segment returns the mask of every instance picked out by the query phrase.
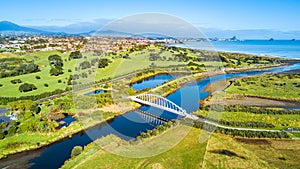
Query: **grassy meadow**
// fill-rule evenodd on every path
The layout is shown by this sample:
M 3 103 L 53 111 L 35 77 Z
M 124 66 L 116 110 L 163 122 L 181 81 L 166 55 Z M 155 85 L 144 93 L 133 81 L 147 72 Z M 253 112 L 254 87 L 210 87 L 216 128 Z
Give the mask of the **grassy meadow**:
M 225 111 L 220 114 L 211 114 L 209 115 L 213 117 L 212 118 L 220 119 L 225 121 L 234 122 L 260 122 L 268 124 L 271 124 L 275 126 L 275 127 L 271 129 L 277 129 L 296 128 L 300 128 L 300 114 L 257 114 L 249 112 L 231 112 Z M 205 117 L 209 116 L 207 111 L 200 110 L 195 113 L 196 114 L 203 116 L 201 117 Z
M 78 169 L 85 168 L 158 168 L 162 169 L 167 168 L 278 168 L 297 168 L 297 163 L 300 159 L 299 152 L 300 141 L 268 139 L 249 139 L 229 136 L 222 134 L 213 133 L 208 140 L 200 143 L 199 140 L 201 134 L 210 134 L 205 131 L 194 128 L 190 128 L 188 133 L 176 146 L 165 152 L 154 156 L 143 158 L 131 158 L 118 155 L 100 148 L 98 144 L 102 140 L 108 143 L 110 139 L 117 139 L 113 136 L 109 136 L 98 140 L 85 147 L 83 152 L 80 155 L 73 157 L 65 163 L 62 167 L 64 169 L 74 168 Z M 180 125 L 165 131 L 167 132 L 153 138 L 147 139 L 134 146 L 152 145 L 153 141 L 159 142 L 158 146 L 178 135 L 182 129 L 187 130 L 187 126 Z M 127 144 L 120 141 L 120 144 Z
M 233 94 L 240 94 L 254 96 L 258 96 L 267 98 L 287 100 L 300 101 L 300 75 L 286 75 L 282 74 L 278 75 L 271 74 L 267 74 L 267 75 L 256 76 L 252 77 L 248 77 L 240 79 L 237 79 L 233 80 L 233 84 L 225 90 L 228 97 Z
M 3 97 L 16 97 L 41 94 L 41 93 L 54 91 L 56 89 L 65 89 L 68 85 L 68 80 L 70 75 L 86 73 L 88 77 L 86 78 L 80 77 L 79 82 L 93 82 L 128 74 L 137 71 L 152 68 L 159 68 L 172 66 L 176 66 L 173 70 L 204 71 L 212 71 L 219 67 L 250 67 L 256 65 L 257 67 L 257 63 L 253 64 L 254 56 L 252 56 L 247 59 L 242 59 L 237 65 L 235 57 L 241 57 L 241 54 L 221 53 L 218 55 L 223 58 L 222 62 L 218 57 L 217 53 L 212 53 L 208 51 L 196 51 L 188 49 L 170 48 L 162 46 L 150 45 L 143 49 L 130 51 L 126 52 L 112 53 L 101 56 L 97 56 L 87 53 L 83 53 L 84 58 L 68 60 L 70 52 L 62 53 L 58 51 L 42 51 L 31 53 L 16 54 L 4 52 L 0 54 L 0 58 L 23 58 L 28 61 L 32 61 L 39 66 L 40 71 L 38 72 L 26 74 L 10 77 L 0 78 L 1 89 L 0 94 Z M 48 59 L 49 56 L 56 54 L 62 57 L 63 63 L 63 71 L 64 73 L 58 76 L 51 76 L 49 72 L 51 68 Z M 85 61 L 91 61 L 97 58 L 105 58 L 109 60 L 109 65 L 104 68 L 97 68 L 97 66 L 92 66 L 91 68 L 83 69 L 79 68 L 79 64 Z M 38 89 L 23 93 L 18 91 L 19 86 L 24 83 L 30 83 L 35 85 Z M 260 66 L 271 65 L 273 64 L 269 58 L 260 57 L 258 62 Z M 20 79 L 22 83 L 12 84 L 10 81 L 16 79 Z M 40 79 L 37 78 L 38 75 Z

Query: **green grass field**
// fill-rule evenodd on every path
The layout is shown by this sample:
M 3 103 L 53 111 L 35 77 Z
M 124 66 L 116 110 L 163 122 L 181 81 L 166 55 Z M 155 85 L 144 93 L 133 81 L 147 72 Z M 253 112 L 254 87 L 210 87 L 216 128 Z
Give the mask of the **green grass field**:
M 83 55 L 88 57 L 86 59 L 68 60 L 69 53 L 61 53 L 57 51 L 37 52 L 31 54 L 27 54 L 23 56 L 19 56 L 9 53 L 1 53 L 0 57 L 23 57 L 30 61 L 34 61 L 37 65 L 38 64 L 41 71 L 39 72 L 22 75 L 18 76 L 3 78 L 0 79 L 0 84 L 2 84 L 0 95 L 4 97 L 15 97 L 31 95 L 36 95 L 45 92 L 53 91 L 56 89 L 64 89 L 68 86 L 67 83 L 69 76 L 75 74 L 79 74 L 83 72 L 88 72 L 89 70 L 93 70 L 96 72 L 89 75 L 88 80 L 83 78 L 77 81 L 81 82 L 92 81 L 97 81 L 103 79 L 111 78 L 134 72 L 134 71 L 139 70 L 143 70 L 149 68 L 151 61 L 148 60 L 149 55 L 149 51 L 146 49 L 142 51 L 137 51 L 129 54 L 129 59 L 117 58 L 113 59 L 113 55 L 104 56 L 112 61 L 107 67 L 99 69 L 95 68 L 88 69 L 84 70 L 75 71 L 75 67 L 80 63 L 86 60 L 90 61 L 94 58 L 102 58 L 98 56 L 92 56 L 88 54 Z M 64 74 L 57 76 L 50 76 L 49 72 L 51 68 L 47 57 L 54 54 L 59 54 L 64 62 L 63 70 L 64 68 Z M 23 83 L 31 83 L 37 86 L 37 90 L 32 91 L 24 93 L 19 92 L 18 89 L 20 84 L 12 84 L 10 81 L 14 79 L 21 79 Z M 164 66 L 176 65 L 185 63 L 173 61 L 155 61 L 155 65 L 159 67 Z M 160 50 L 156 47 L 152 47 L 154 53 Z M 166 56 L 171 55 L 171 53 L 167 52 Z M 49 86 L 45 88 L 44 84 L 48 84 Z M 36 79 L 36 76 L 40 76 L 40 79 Z M 62 82 L 58 84 L 58 80 L 61 80 Z M 69 68 L 73 72 L 68 72 Z
M 228 66 L 228 63 L 217 61 L 200 61 L 196 59 L 199 57 L 199 52 L 194 51 L 187 49 L 177 49 L 179 50 L 165 49 L 164 47 L 151 45 L 146 48 L 139 51 L 129 52 L 124 52 L 102 56 L 94 56 L 90 54 L 84 53 L 85 58 L 78 59 L 69 61 L 68 59 L 70 52 L 62 53 L 58 51 L 43 51 L 26 54 L 0 53 L 0 58 L 14 57 L 23 58 L 29 61 L 34 61 L 39 67 L 41 71 L 33 73 L 10 77 L 0 79 L 1 88 L 0 95 L 4 97 L 16 97 L 41 94 L 41 93 L 53 91 L 56 89 L 64 89 L 68 87 L 67 83 L 70 75 L 85 73 L 88 73 L 88 79 L 81 78 L 77 81 L 84 83 L 85 82 L 92 82 L 115 77 L 131 73 L 135 71 L 142 70 L 152 67 L 164 67 L 180 65 L 186 65 L 183 67 L 178 69 L 186 68 L 190 68 L 199 70 L 196 66 L 185 66 L 191 61 L 190 59 L 185 61 L 178 59 L 184 55 L 186 57 L 193 60 L 194 63 L 200 65 L 205 65 L 201 70 L 212 70 L 219 66 Z M 85 60 L 90 61 L 95 58 L 100 58 L 103 57 L 108 59 L 112 62 L 107 67 L 98 69 L 96 66 L 89 69 L 75 71 L 75 67 Z M 64 68 L 64 74 L 57 76 L 50 76 L 49 71 L 50 73 L 51 66 L 49 65 L 48 56 L 52 55 L 57 54 L 61 56 L 64 63 L 63 70 Z M 18 91 L 20 84 L 12 84 L 10 81 L 14 79 L 21 79 L 23 83 L 33 83 L 38 89 L 33 91 L 22 93 Z M 159 58 L 154 61 L 149 60 L 150 56 Z M 235 54 L 226 54 L 226 56 L 235 58 Z M 123 58 L 123 56 L 128 53 L 128 59 Z M 210 51 L 208 52 L 206 57 L 210 57 Z M 36 76 L 40 76 L 40 79 L 36 79 Z M 242 66 L 247 64 L 242 62 Z M 48 87 L 47 87 L 43 84 L 48 84 Z M 72 72 L 68 72 L 69 68 Z M 214 52 L 211 55 L 216 55 Z M 58 82 L 60 79 L 61 83 Z
M 4 85 L 1 88 L 0 95 L 4 97 L 12 97 L 12 96 L 16 97 L 30 95 L 34 95 L 49 91 L 52 91 L 56 89 L 64 89 L 68 86 L 67 85 L 66 83 L 68 78 L 71 73 L 67 71 L 67 70 L 71 68 L 72 69 L 74 63 L 70 62 L 64 62 L 64 74 L 59 76 L 50 76 L 49 72 L 50 70 L 50 66 L 48 62 L 48 56 L 55 54 L 61 55 L 63 59 L 68 57 L 68 54 L 61 54 L 60 52 L 54 51 L 50 51 L 52 52 L 39 52 L 32 54 L 26 55 L 23 57 L 29 60 L 34 60 L 39 66 L 41 70 L 40 72 L 26 74 L 18 76 L 3 78 L 0 79 L 0 84 Z M 20 93 L 18 89 L 20 84 L 12 84 L 10 81 L 14 79 L 21 79 L 23 84 L 24 83 L 30 83 L 35 84 L 37 88 L 38 89 L 33 91 L 24 93 Z M 36 76 L 40 76 L 42 78 L 40 79 L 36 79 L 35 75 Z M 48 84 L 49 86 L 50 87 L 45 87 L 44 84 Z M 62 83 L 58 83 L 58 80 L 62 80 Z M 39 57 L 34 57 L 34 56 L 38 56 Z
M 237 138 L 221 134 L 213 133 L 209 139 L 203 143 L 198 142 L 201 137 L 201 134 L 210 134 L 199 129 L 191 128 L 189 133 L 181 142 L 171 149 L 161 154 L 145 158 L 131 158 L 117 155 L 105 150 L 99 148 L 99 144 L 92 143 L 85 147 L 83 153 L 66 161 L 62 167 L 63 169 L 76 168 L 157 168 L 161 169 L 168 168 L 278 168 L 297 168 L 300 157 L 299 153 L 300 141 L 267 139 L 253 139 Z M 181 126 L 169 129 L 161 135 L 150 139 L 138 144 L 136 149 L 141 148 L 140 145 L 150 145 L 154 141 L 159 143 L 158 146 L 171 138 L 178 136 L 177 134 L 183 129 L 186 130 L 187 126 Z M 109 138 L 115 138 L 110 136 L 108 137 L 97 141 L 105 140 L 105 142 L 109 142 Z
M 299 155 L 300 147 L 300 141 L 288 140 L 264 139 L 254 139 L 236 138 L 222 134 L 213 134 L 213 135 L 208 142 L 207 145 L 204 168 L 258 168 L 299 168 L 300 153 Z M 225 150 L 235 154 L 232 154 L 232 156 L 220 153 L 220 150 Z
M 166 151 L 161 154 L 149 157 L 143 158 L 130 158 L 117 155 L 106 151 L 101 149 L 99 151 L 99 146 L 94 143 L 87 148 L 85 152 L 80 155 L 67 162 L 62 168 L 200 168 L 202 164 L 206 146 L 206 143 L 199 143 L 198 138 L 200 131 L 199 129 L 195 129 L 193 128 L 189 134 L 178 144 L 174 147 L 168 151 Z M 140 145 L 136 145 L 136 150 L 144 149 L 142 151 L 147 149 L 151 151 L 151 147 L 146 145 L 157 146 L 167 144 L 173 139 L 190 129 L 185 126 L 178 126 L 169 130 L 161 135 L 147 140 Z
M 298 114 L 290 114 L 292 115 L 286 114 L 282 115 L 276 114 L 278 115 L 268 114 L 257 114 L 246 112 L 225 112 L 227 111 L 223 112 L 222 113 L 219 118 L 226 121 L 239 122 L 261 122 L 274 125 L 276 129 L 296 128 L 300 128 L 300 115 Z M 198 113 L 197 114 L 207 117 L 207 112 L 200 110 L 196 112 Z M 215 118 L 217 117 L 212 117 Z
M 265 75 L 245 78 L 241 79 L 233 80 L 233 85 L 226 89 L 226 92 L 229 98 L 231 94 L 242 94 L 254 96 L 259 96 L 269 98 L 279 99 L 290 100 L 300 101 L 300 75 L 279 75 L 267 74 L 269 75 Z

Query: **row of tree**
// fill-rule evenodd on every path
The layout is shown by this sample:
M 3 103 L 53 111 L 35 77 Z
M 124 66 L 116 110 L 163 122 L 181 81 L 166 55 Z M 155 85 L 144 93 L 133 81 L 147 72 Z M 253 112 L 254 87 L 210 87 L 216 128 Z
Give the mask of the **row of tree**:
M 281 131 L 263 131 L 245 130 L 232 129 L 217 127 L 216 126 L 209 124 L 205 124 L 205 126 L 202 122 L 196 121 L 194 121 L 193 126 L 193 127 L 198 128 L 202 128 L 200 129 L 206 130 L 210 132 L 216 132 L 224 134 L 228 134 L 228 135 L 244 137 L 251 138 L 288 138 L 290 137 L 287 132 Z
M 274 128 L 275 126 L 273 124 L 261 122 L 253 121 L 246 121 L 248 122 L 242 121 L 228 121 L 220 119 L 210 118 L 212 117 L 205 117 L 197 115 L 201 118 L 203 118 L 209 121 L 215 122 L 222 125 L 228 126 L 241 127 L 258 128 Z
M 1 62 L 1 59 L 0 62 L 0 78 L 11 77 L 11 76 L 15 76 L 32 73 L 40 71 L 39 66 L 33 62 L 29 62 L 29 63 L 26 61 L 21 62 L 23 63 L 16 63 L 16 65 L 9 65 L 9 64 L 5 62 Z
M 19 97 L 6 97 L 0 96 L 0 103 L 1 105 L 5 105 L 10 102 L 20 100 L 34 100 L 32 101 L 38 100 L 44 98 L 45 98 L 58 94 L 60 94 L 68 90 L 70 90 L 70 88 L 66 88 L 65 90 L 59 89 L 57 89 L 51 92 L 47 92 L 36 95 L 23 96 Z
M 161 133 L 169 128 L 173 127 L 171 126 L 176 126 L 178 123 L 178 121 L 174 120 L 170 120 L 172 121 L 169 121 L 157 126 L 153 129 L 151 130 L 147 130 L 147 132 L 140 132 L 142 133 L 138 136 L 136 138 L 137 141 L 147 138 L 158 135 L 160 133 Z
M 257 114 L 271 114 L 276 115 L 293 114 L 300 114 L 300 110 L 296 110 L 280 109 L 273 109 L 269 108 L 255 107 L 250 106 L 234 105 L 225 105 L 224 108 L 225 111 L 232 112 L 245 112 Z M 207 109 L 208 111 L 208 106 Z

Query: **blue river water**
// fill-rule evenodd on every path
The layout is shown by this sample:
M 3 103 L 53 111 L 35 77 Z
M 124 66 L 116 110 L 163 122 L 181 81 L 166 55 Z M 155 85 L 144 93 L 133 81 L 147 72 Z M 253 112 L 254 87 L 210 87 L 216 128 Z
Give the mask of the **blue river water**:
M 178 77 L 178 74 L 161 74 L 154 76 L 144 80 L 138 82 L 133 84 L 132 87 L 137 90 L 142 90 L 146 88 L 153 88 L 157 86 L 162 84 L 167 81 L 175 78 Z
M 32 168 L 36 169 L 43 168 L 59 168 L 70 156 L 72 148 L 77 145 L 84 146 L 96 139 L 110 134 L 114 134 L 125 140 L 130 140 L 138 136 L 142 132 L 152 129 L 160 123 L 155 123 L 155 120 L 150 120 L 140 113 L 136 111 L 133 111 L 117 117 L 105 123 L 96 126 L 89 129 L 84 132 L 75 135 L 70 138 L 68 138 L 43 148 L 42 149 L 9 156 L 8 158 L 0 161 L 0 168 L 3 168 L 7 166 L 20 165 L 24 165 L 24 168 Z M 221 81 L 232 77 L 257 75 L 270 72 L 279 72 L 288 70 L 299 69 L 300 67 L 300 63 L 299 63 L 285 67 L 277 68 L 261 71 L 254 71 L 239 73 L 233 73 L 214 76 L 194 83 L 189 83 L 173 93 L 167 96 L 167 98 L 185 109 L 189 113 L 198 109 L 200 105 L 198 101 L 207 97 L 210 93 L 202 91 L 205 87 L 213 82 Z M 172 113 L 148 106 L 143 106 L 139 109 L 169 119 L 174 119 L 179 117 Z M 157 78 L 155 77 L 150 78 L 137 85 L 133 85 L 138 90 L 143 89 L 143 84 L 148 84 L 144 86 L 155 84 L 148 81 L 157 81 L 159 79 L 160 84 L 173 78 L 172 77 L 161 75 Z
M 76 118 L 74 118 L 70 115 L 69 115 L 64 118 L 56 121 L 59 123 L 63 121 L 64 123 L 65 124 L 60 124 L 58 127 L 59 129 L 63 127 L 68 127 L 72 122 L 76 121 Z

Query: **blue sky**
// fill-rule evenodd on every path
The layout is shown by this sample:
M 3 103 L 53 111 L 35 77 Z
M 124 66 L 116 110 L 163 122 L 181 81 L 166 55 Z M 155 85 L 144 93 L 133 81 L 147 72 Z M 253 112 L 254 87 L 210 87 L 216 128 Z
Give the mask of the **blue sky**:
M 49 0 L 45 1 L 39 0 L 3 0 L 1 3 L 0 20 L 6 20 L 14 22 L 21 25 L 57 25 L 62 26 L 79 22 L 91 22 L 98 19 L 117 19 L 122 17 L 145 12 L 155 12 L 169 14 L 179 17 L 199 27 L 226 29 L 270 29 L 286 31 L 296 30 L 300 30 L 300 24 L 299 20 L 300 12 L 300 0 L 188 0 L 136 0 L 105 0 L 101 1 L 91 0 Z

